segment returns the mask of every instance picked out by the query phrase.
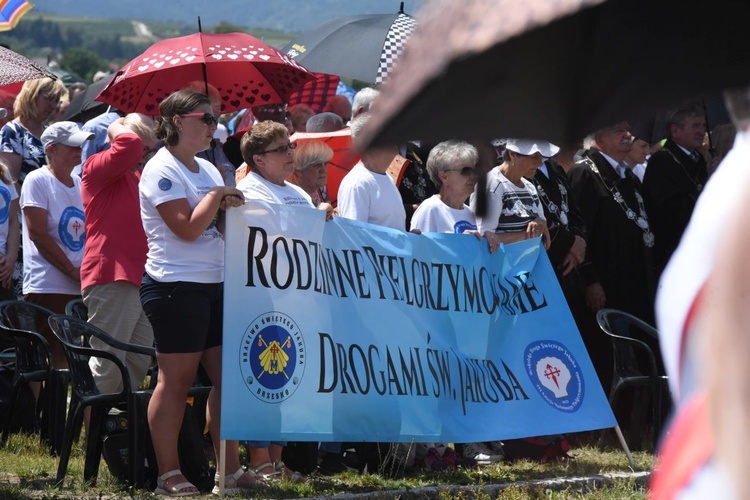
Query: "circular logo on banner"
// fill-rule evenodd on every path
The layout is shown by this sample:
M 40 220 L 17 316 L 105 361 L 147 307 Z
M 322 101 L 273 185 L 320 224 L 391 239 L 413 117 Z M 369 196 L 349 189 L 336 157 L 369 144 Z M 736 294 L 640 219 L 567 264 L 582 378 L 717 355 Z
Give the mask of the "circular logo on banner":
M 84 223 L 85 217 L 83 211 L 75 207 L 69 206 L 62 213 L 58 226 L 58 230 L 61 241 L 70 251 L 76 252 L 83 249 L 85 240 L 85 230 Z
M 543 340 L 529 344 L 525 350 L 524 357 L 524 364 L 527 374 L 535 388 L 546 402 L 560 411 L 569 412 L 577 411 L 583 401 L 585 388 L 583 375 L 577 362 L 571 353 L 564 345 L 552 340 Z
M 163 191 L 168 191 L 171 189 L 172 185 L 172 181 L 169 179 L 165 178 L 161 178 L 158 182 L 158 187 Z
M 2 206 L 0 206 L 0 224 L 4 224 L 8 219 L 10 207 L 11 197 L 9 190 L 4 186 L 0 186 L 0 203 L 2 203 Z M 15 189 L 14 187 L 11 188 Z
M 254 396 L 263 401 L 271 403 L 278 403 L 290 397 L 299 386 L 304 373 L 305 363 L 305 351 L 304 340 L 298 326 L 288 315 L 278 312 L 269 312 L 256 317 L 246 329 L 241 341 L 240 356 L 240 369 L 246 386 Z

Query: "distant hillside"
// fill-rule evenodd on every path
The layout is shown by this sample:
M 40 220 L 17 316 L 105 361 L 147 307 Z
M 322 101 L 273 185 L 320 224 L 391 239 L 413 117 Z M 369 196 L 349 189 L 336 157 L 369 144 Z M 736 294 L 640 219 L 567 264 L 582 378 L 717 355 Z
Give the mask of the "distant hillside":
M 292 33 L 302 31 L 336 17 L 350 15 L 398 12 L 400 0 L 212 0 L 40 0 L 32 0 L 35 13 L 50 13 L 75 17 L 127 19 L 148 22 L 152 21 L 184 24 L 196 26 L 198 15 L 206 27 L 225 21 L 250 28 L 265 28 Z M 404 0 L 406 13 L 413 15 L 424 0 Z

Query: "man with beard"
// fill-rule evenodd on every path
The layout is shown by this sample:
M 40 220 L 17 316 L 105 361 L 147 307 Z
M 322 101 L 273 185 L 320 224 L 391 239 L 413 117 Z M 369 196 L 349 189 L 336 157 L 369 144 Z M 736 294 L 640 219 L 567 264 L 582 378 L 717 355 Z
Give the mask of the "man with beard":
M 698 102 L 688 102 L 680 105 L 669 113 L 667 120 L 668 138 L 663 148 L 650 157 L 643 181 L 643 196 L 646 208 L 651 217 L 650 222 L 655 237 L 654 258 L 657 277 L 661 274 L 669 259 L 676 248 L 689 221 L 698 197 L 707 181 L 707 161 L 700 152 L 707 129 L 705 108 Z

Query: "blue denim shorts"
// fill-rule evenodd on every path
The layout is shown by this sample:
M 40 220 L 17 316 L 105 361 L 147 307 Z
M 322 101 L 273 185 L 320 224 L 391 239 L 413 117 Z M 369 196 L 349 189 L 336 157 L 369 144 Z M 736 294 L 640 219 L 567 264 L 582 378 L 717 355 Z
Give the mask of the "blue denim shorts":
M 145 312 L 153 328 L 156 350 L 160 353 L 186 353 L 201 352 L 222 344 L 223 310 L 223 283 L 207 284 L 181 281 L 175 282 L 158 282 L 145 273 L 140 288 L 140 299 Z

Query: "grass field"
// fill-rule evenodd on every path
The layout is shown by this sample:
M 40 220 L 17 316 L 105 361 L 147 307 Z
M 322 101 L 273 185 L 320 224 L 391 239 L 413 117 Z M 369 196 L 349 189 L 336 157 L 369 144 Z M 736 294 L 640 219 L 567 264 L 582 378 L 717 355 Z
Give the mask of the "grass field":
M 392 477 L 388 475 L 346 473 L 328 477 L 312 474 L 306 483 L 298 484 L 279 482 L 261 486 L 252 492 L 252 498 L 285 498 L 330 497 L 345 493 L 374 493 L 398 490 L 397 499 L 434 498 L 444 499 L 455 498 L 477 499 L 497 497 L 498 488 L 492 486 L 548 478 L 571 478 L 632 472 L 622 451 L 614 449 L 600 450 L 591 446 L 579 446 L 570 451 L 572 459 L 547 463 L 527 461 L 506 462 L 474 469 L 442 473 L 428 472 L 409 473 Z M 116 482 L 102 461 L 96 485 L 83 484 L 82 479 L 84 458 L 80 445 L 75 449 L 69 467 L 64 489 L 54 489 L 57 459 L 48 455 L 36 436 L 12 435 L 5 447 L 0 450 L 0 499 L 42 498 L 117 498 L 130 496 L 129 492 Z M 579 498 L 584 499 L 646 499 L 643 481 L 624 478 L 594 488 L 582 486 L 519 485 L 503 489 L 501 497 L 513 500 L 530 498 L 547 499 Z M 647 452 L 635 452 L 636 471 L 649 471 L 653 466 L 653 455 Z M 135 498 L 155 498 L 149 491 L 134 492 Z M 209 494 L 199 498 L 217 498 Z

